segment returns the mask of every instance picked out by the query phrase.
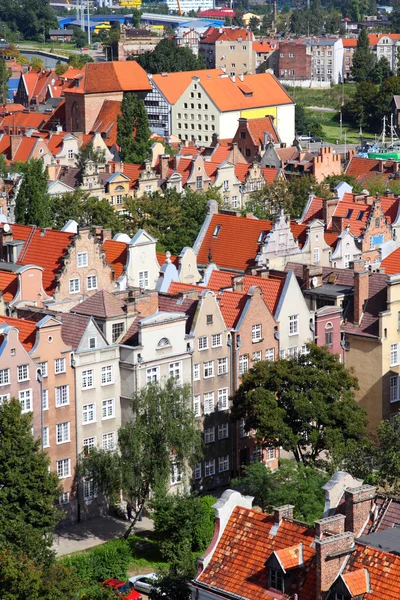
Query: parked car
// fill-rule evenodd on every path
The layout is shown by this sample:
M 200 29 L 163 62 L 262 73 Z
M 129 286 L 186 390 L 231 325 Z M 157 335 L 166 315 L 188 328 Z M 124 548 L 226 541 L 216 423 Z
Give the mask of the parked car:
M 115 578 L 103 581 L 103 585 L 113 588 L 118 596 L 122 597 L 125 600 L 143 600 L 141 595 L 138 591 L 134 590 L 131 583 L 121 581 Z
M 311 140 L 309 141 L 314 142 L 323 142 L 323 139 L 319 137 L 311 137 Z
M 129 582 L 133 585 L 134 589 L 140 592 L 144 593 L 149 594 L 151 590 L 155 587 L 158 577 L 156 573 L 151 573 L 135 576 L 129 578 Z

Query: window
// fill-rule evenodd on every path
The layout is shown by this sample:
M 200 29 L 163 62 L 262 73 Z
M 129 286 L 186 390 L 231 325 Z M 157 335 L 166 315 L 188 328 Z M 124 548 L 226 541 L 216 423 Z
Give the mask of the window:
M 29 390 L 25 390 L 19 391 L 19 401 L 21 405 L 21 411 L 22 413 L 26 413 L 32 410 L 32 389 L 27 389 Z
M 274 460 L 276 457 L 276 451 L 275 447 L 272 447 L 270 446 L 266 448 L 266 460 L 269 461 Z
M 214 376 L 214 361 L 207 361 L 203 363 L 204 369 L 204 378 L 209 378 Z
M 218 425 L 218 439 L 227 439 L 229 436 L 229 428 L 228 423 L 226 423 Z
M 123 322 L 120 322 L 112 324 L 112 343 L 115 343 L 119 338 L 124 331 L 124 324 Z
M 88 339 L 88 345 L 89 349 L 95 349 L 96 347 L 96 337 L 92 337 Z
M 154 383 L 158 381 L 159 381 L 159 367 L 151 367 L 153 368 L 148 368 L 146 371 L 146 383 Z
M 391 345 L 390 356 L 390 366 L 394 366 L 399 364 L 398 351 L 398 345 L 397 343 Z
M 218 347 L 222 346 L 222 334 L 215 334 L 211 336 L 212 343 L 212 347 Z
M 395 402 L 399 400 L 399 378 L 398 376 L 394 376 L 390 378 L 390 402 Z
M 175 485 L 182 481 L 183 476 L 183 472 L 181 466 L 175 461 L 171 463 L 171 464 L 170 485 Z
M 70 501 L 69 492 L 67 491 L 68 492 L 63 492 L 59 497 L 59 504 L 62 505 L 68 504 Z
M 215 441 L 215 427 L 210 427 L 212 428 L 206 428 L 204 431 L 204 443 L 207 443 L 205 444 L 211 443 Z
M 214 392 L 204 393 L 204 413 L 205 415 L 210 414 L 214 412 Z
M 222 411 L 228 409 L 228 388 L 225 388 L 218 390 L 218 410 Z
M 293 316 L 289 316 L 289 335 L 294 335 L 298 334 L 298 315 L 291 315 Z
M 378 217 L 376 218 L 375 219 L 375 227 L 379 227 L 380 225 L 380 218 Z
M 149 286 L 149 273 L 146 269 L 146 271 L 143 271 L 139 272 L 138 281 L 139 279 L 139 288 L 143 288 L 141 289 L 148 288 Z
M 333 344 L 333 333 L 331 332 L 326 332 L 325 335 L 325 345 L 328 346 L 332 346 Z
M 18 366 L 18 371 L 17 369 L 18 377 L 18 382 L 21 382 L 29 380 L 29 366 L 27 365 L 20 365 L 22 366 Z
M 10 369 L 8 368 L 6 369 L 0 369 L 0 386 L 6 385 L 10 384 Z
M 96 290 L 97 288 L 97 276 L 95 275 L 91 275 L 87 277 L 87 290 Z
M 224 180 L 223 185 L 224 192 L 225 191 L 229 191 L 230 186 L 229 185 L 229 180 Z
M 249 437 L 249 433 L 245 431 L 245 420 L 243 419 L 240 420 L 239 429 L 239 434 L 240 438 Z
M 213 324 L 213 316 L 212 314 L 210 315 L 206 315 L 206 324 L 208 325 Z
M 94 481 L 91 479 L 86 479 L 86 477 L 83 481 L 83 492 L 84 500 L 90 500 L 94 498 L 96 494 L 95 495 L 95 490 Z
M 56 375 L 58 374 L 65 373 L 66 371 L 66 362 L 65 358 L 57 358 L 59 359 L 55 359 L 54 364 L 55 369 L 55 373 Z
M 193 380 L 195 381 L 200 380 L 200 364 L 198 363 L 193 365 Z
M 88 265 L 88 253 L 86 252 L 81 252 L 77 254 L 77 266 L 80 267 L 87 267 Z
M 102 401 L 102 419 L 107 419 L 115 417 L 115 400 L 113 399 L 107 399 Z
M 38 363 L 37 364 L 37 368 L 40 369 L 42 377 L 44 378 L 48 376 L 48 363 L 46 362 L 40 362 Z M 1 375 L 0 377 L 0 383 L 1 381 Z
M 195 480 L 201 479 L 201 463 L 199 463 L 195 466 L 194 471 L 194 476 Z
M 265 353 L 265 360 L 270 361 L 274 361 L 274 348 L 270 348 L 272 349 L 267 349 Z
M 59 477 L 60 478 L 65 478 L 70 476 L 70 460 L 71 459 L 68 458 L 57 461 L 56 464 L 57 473 Z
M 240 134 L 241 139 L 246 139 L 246 132 L 242 131 Z
M 113 382 L 113 366 L 111 365 L 106 365 L 108 366 L 103 366 L 101 370 L 101 384 L 104 385 L 112 384 Z
M 74 278 L 69 280 L 69 292 L 72 294 L 81 292 L 80 291 L 80 279 L 78 278 Z
M 198 349 L 199 351 L 203 350 L 208 349 L 208 337 L 206 336 L 202 336 L 198 338 Z
M 205 475 L 206 477 L 215 475 L 215 459 L 210 459 L 212 460 L 206 460 L 205 463 Z
M 203 187 L 203 180 L 202 176 L 197 176 L 196 179 L 196 188 L 197 190 L 201 190 Z
M 257 324 L 252 326 L 252 340 L 253 342 L 257 342 L 261 340 L 262 338 L 262 326 L 261 324 Z
M 42 390 L 42 403 L 43 411 L 48 410 L 49 406 L 48 401 L 48 389 L 44 389 L 46 390 Z
M 116 198 L 116 204 L 118 205 L 122 204 L 123 200 L 122 201 L 123 197 L 122 194 L 117 194 L 115 198 Z
M 222 358 L 218 359 L 218 375 L 222 375 L 228 373 L 228 358 Z
M 63 385 L 55 388 L 56 394 L 56 407 L 59 407 L 64 406 L 69 404 L 69 386 L 67 385 Z
M 195 395 L 193 401 L 193 408 L 194 416 L 196 417 L 200 417 L 201 415 L 201 396 L 199 395 Z
M 70 422 L 64 422 L 62 423 L 56 424 L 56 443 L 58 444 L 65 443 L 70 441 Z
M 274 569 L 269 569 L 269 587 L 282 592 L 284 591 L 283 582 L 283 578 L 282 573 L 280 570 Z
M 240 355 L 239 358 L 239 375 L 242 375 L 248 371 L 249 365 L 249 359 L 248 355 Z
M 169 363 L 169 377 L 173 377 L 176 381 L 180 381 L 181 379 L 182 363 L 180 362 Z
M 103 450 L 107 450 L 109 451 L 114 450 L 115 446 L 115 434 L 116 433 L 112 432 L 111 433 L 107 433 L 102 435 L 102 448 Z
M 49 439 L 49 427 L 47 426 L 45 427 L 43 427 L 42 434 L 42 440 L 43 448 L 49 447 L 50 446 Z
M 94 384 L 93 371 L 91 368 L 90 370 L 86 370 L 82 371 L 81 377 L 82 385 L 82 389 L 86 389 L 94 387 Z
M 262 462 L 262 448 L 260 445 L 256 445 L 253 451 L 253 462 Z
M 96 407 L 94 403 L 89 403 L 91 404 L 83 405 L 82 410 L 82 420 L 83 424 L 85 424 L 92 423 L 96 421 Z
M 256 351 L 258 352 L 253 352 L 252 357 L 252 361 L 254 365 L 262 360 L 262 352 L 260 351 Z
M 84 438 L 83 443 L 83 447 L 85 450 L 85 452 L 87 452 L 91 450 L 92 448 L 96 447 L 96 438 L 95 436 L 91 436 L 93 437 Z
M 71 149 L 69 149 L 67 153 L 68 159 L 73 159 L 74 157 L 74 151 Z
M 318 248 L 314 248 L 313 255 L 313 259 L 314 263 L 319 263 L 320 259 L 320 249 Z
M 349 265 L 352 259 L 352 258 L 351 254 L 345 254 L 344 257 L 344 268 L 349 268 Z
M 229 455 L 227 455 L 219 457 L 219 472 L 225 472 L 229 470 Z

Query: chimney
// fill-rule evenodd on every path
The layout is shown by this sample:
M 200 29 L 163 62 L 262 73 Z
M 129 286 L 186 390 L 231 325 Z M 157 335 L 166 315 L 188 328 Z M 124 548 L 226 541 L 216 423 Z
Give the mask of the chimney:
M 140 295 L 135 296 L 135 308 L 142 318 L 143 317 L 150 316 L 158 311 L 158 292 L 155 290 L 140 290 Z M 128 312 L 133 312 L 130 308 Z
M 322 285 L 322 266 L 303 265 L 303 279 L 306 289 L 312 289 L 318 287 Z
M 242 276 L 233 276 L 232 279 L 232 285 L 233 291 L 241 293 L 244 293 L 244 277 Z
M 11 161 L 12 160 L 13 160 L 20 145 L 22 140 L 22 137 L 18 135 L 12 135 L 11 134 L 10 139 Z
M 331 199 L 325 198 L 323 200 L 323 219 L 322 219 L 326 224 L 328 227 L 330 223 L 334 212 L 336 208 L 339 201 L 339 200 L 340 199 L 336 198 Z
M 277 507 L 273 508 L 274 524 L 279 525 L 280 525 L 283 519 L 287 519 L 292 520 L 293 518 L 293 514 L 294 506 L 292 505 L 286 504 L 288 505 L 284 505 Z
M 346 530 L 353 533 L 357 538 L 361 535 L 366 524 L 369 519 L 372 508 L 374 504 L 374 500 L 376 492 L 376 487 L 369 485 L 362 485 L 362 486 L 345 490 L 345 504 L 346 526 Z
M 343 230 L 344 226 L 344 221 L 345 221 L 344 217 L 334 216 L 332 218 L 332 231 L 340 234 Z
M 164 154 L 160 156 L 161 180 L 165 180 L 166 179 L 168 171 L 170 155 Z
M 345 515 L 339 514 L 323 518 L 315 522 L 315 539 L 321 539 L 330 535 L 340 535 L 345 533 L 345 522 L 346 518 Z
M 316 552 L 316 600 L 321 600 L 326 597 L 326 592 L 328 592 L 340 573 L 350 554 L 354 549 L 354 536 L 352 532 L 347 532 L 331 535 L 329 535 L 327 527 L 341 527 L 337 521 L 336 525 L 327 523 L 322 526 L 326 532 L 323 536 L 314 540 Z M 330 519 L 335 519 L 335 517 L 329 517 L 320 521 L 327 521 Z M 320 525 L 317 531 L 321 531 Z
M 365 303 L 369 296 L 369 271 L 365 271 L 364 261 L 358 260 L 350 263 L 350 268 L 354 268 L 354 308 L 353 321 L 356 325 L 360 323 L 364 311 Z
M 378 171 L 379 173 L 383 173 L 384 169 L 384 161 L 382 160 L 378 160 Z

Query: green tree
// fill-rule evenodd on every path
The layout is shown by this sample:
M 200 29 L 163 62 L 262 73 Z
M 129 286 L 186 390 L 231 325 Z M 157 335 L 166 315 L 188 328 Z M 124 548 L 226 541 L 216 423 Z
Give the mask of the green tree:
M 40 441 L 33 438 L 31 431 L 31 414 L 21 414 L 21 406 L 17 400 L 13 399 L 0 407 L 0 529 L 0 545 L 14 552 L 21 552 L 29 558 L 39 564 L 51 564 L 53 554 L 50 549 L 52 544 L 52 533 L 61 516 L 54 505 L 59 496 L 59 482 L 56 474 L 49 472 L 49 461 L 47 456 L 40 448 Z
M 22 183 L 17 198 L 15 212 L 16 222 L 20 224 L 33 224 L 42 227 L 48 227 L 51 222 L 51 216 L 50 199 L 47 192 L 48 188 L 48 171 L 43 169 L 43 162 L 39 159 L 30 159 L 28 162 L 23 164 L 19 167 L 23 175 Z
M 4 177 L 8 174 L 9 170 L 9 167 L 8 169 L 6 158 L 4 154 L 0 154 L 0 177 Z
M 98 198 L 91 196 L 84 196 L 82 204 L 82 214 L 79 222 L 83 226 L 94 226 L 99 225 L 105 228 L 111 228 L 113 235 L 121 230 L 121 221 L 119 216 L 107 199 L 98 200 Z
M 300 104 L 296 104 L 295 111 L 295 127 L 296 135 L 309 135 L 313 136 L 322 137 L 323 135 L 323 131 L 322 127 L 317 118 L 312 117 L 310 112 L 306 110 L 304 106 Z
M 86 54 L 71 54 L 68 60 L 68 64 L 73 67 L 78 69 L 82 69 L 85 65 L 86 64 L 90 62 L 94 62 L 94 59 L 90 56 Z
M 73 27 L 72 43 L 78 48 L 82 48 L 88 45 L 88 37 L 86 32 L 77 27 Z
M 33 57 L 30 62 L 30 65 L 33 71 L 34 70 L 39 71 L 44 70 L 44 62 L 41 58 L 37 56 L 33 56 Z
M 168 38 L 164 38 L 159 42 L 154 51 L 140 55 L 137 62 L 149 73 L 177 72 L 204 69 L 205 65 L 201 57 L 196 57 L 189 48 L 177 46 L 174 41 Z M 128 57 L 128 60 L 136 60 L 136 57 Z
M 258 32 L 260 23 L 260 20 L 256 17 L 254 16 L 250 18 L 249 27 L 252 32 Z
M 400 7 L 396 7 L 390 14 L 391 29 L 390 30 L 394 33 L 399 33 L 400 31 Z
M 160 540 L 160 547 L 164 560 L 168 562 L 173 560 L 178 547 L 185 543 L 192 553 L 203 553 L 209 545 L 213 536 L 215 515 L 212 506 L 215 502 L 215 497 L 211 496 L 179 495 L 168 494 L 156 497 L 152 504 L 154 511 L 153 515 L 155 531 Z
M 68 65 L 59 61 L 57 61 L 56 68 L 55 70 L 58 77 L 62 76 L 68 69 Z
M 192 596 L 188 583 L 196 576 L 196 565 L 187 542 L 185 542 L 178 547 L 176 552 L 168 567 L 160 570 L 160 576 L 157 582 L 157 586 L 150 592 L 149 598 L 152 600 L 190 600 Z
M 273 472 L 263 464 L 258 462 L 243 467 L 243 476 L 232 482 L 233 487 L 239 485 L 241 493 L 255 497 L 254 503 L 260 506 L 263 512 L 271 512 L 273 507 L 288 504 L 294 505 L 294 517 L 311 524 L 316 520 L 322 518 L 325 496 L 322 486 L 330 479 L 328 474 L 313 467 L 295 463 L 288 460 L 281 460 L 279 469 Z
M 270 441 L 293 453 L 297 462 L 311 464 L 320 459 L 320 453 L 325 451 L 329 455 L 334 455 L 336 448 L 349 440 L 361 441 L 365 438 L 366 414 L 354 400 L 354 390 L 358 388 L 357 378 L 340 363 L 337 355 L 330 354 L 326 348 L 308 344 L 309 353 L 286 360 L 258 363 L 243 377 L 243 381 L 233 398 L 232 416 L 236 420 L 244 419 L 246 431 L 256 430 L 256 438 L 261 442 Z
M 352 72 L 353 79 L 358 82 L 363 82 L 369 79 L 375 66 L 375 58 L 369 46 L 369 38 L 366 29 L 362 29 L 357 40 L 357 47 L 353 55 Z
M 390 64 L 386 57 L 382 56 L 377 62 L 371 74 L 371 78 L 373 82 L 379 85 L 383 83 L 386 79 L 392 76 L 393 74 L 391 70 Z
M 120 147 L 120 154 L 121 158 L 124 162 L 138 164 L 143 164 L 147 157 L 150 147 L 150 131 L 147 114 L 143 101 L 134 93 L 126 93 L 121 104 L 121 115 L 117 115 L 117 142 Z
M 106 162 L 105 157 L 105 150 L 95 150 L 94 146 L 92 141 L 80 147 L 76 156 L 76 165 L 80 172 L 80 177 L 81 179 L 89 162 L 94 162 L 96 166 L 102 165 Z
M 8 80 L 11 75 L 11 71 L 7 68 L 6 61 L 0 58 L 0 103 L 4 105 L 7 101 L 8 91 L 9 87 L 8 84 Z
M 119 429 L 118 436 L 118 451 L 114 453 L 101 450 L 91 450 L 90 455 L 82 458 L 82 472 L 93 479 L 105 496 L 111 501 L 119 499 L 121 489 L 125 498 L 135 503 L 134 518 L 124 537 L 129 536 L 152 490 L 159 493 L 165 493 L 168 487 L 173 466 L 171 459 L 172 454 L 177 466 L 183 469 L 198 462 L 201 452 L 201 437 L 191 409 L 192 392 L 190 386 L 180 386 L 171 378 L 162 386 L 158 384 L 150 384 L 134 395 L 131 406 L 134 419 Z
M 399 443 L 400 439 L 400 414 L 396 414 L 392 422 L 386 420 L 382 421 L 377 431 L 377 445 L 375 457 L 378 465 L 377 482 L 388 491 L 395 494 L 399 493 L 400 489 L 400 447 Z

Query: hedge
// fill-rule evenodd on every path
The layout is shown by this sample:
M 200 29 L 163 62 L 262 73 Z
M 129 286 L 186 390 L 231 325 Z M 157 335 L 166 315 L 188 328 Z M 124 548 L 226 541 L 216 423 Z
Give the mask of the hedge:
M 88 552 L 63 558 L 60 562 L 74 571 L 78 577 L 89 584 L 106 580 L 115 577 L 122 580 L 126 579 L 128 565 L 131 559 L 131 552 L 129 544 L 126 540 L 113 540 L 101 546 L 96 547 Z

